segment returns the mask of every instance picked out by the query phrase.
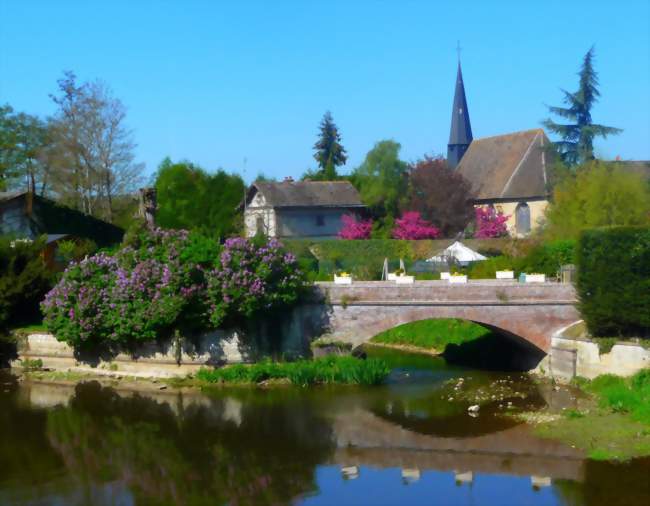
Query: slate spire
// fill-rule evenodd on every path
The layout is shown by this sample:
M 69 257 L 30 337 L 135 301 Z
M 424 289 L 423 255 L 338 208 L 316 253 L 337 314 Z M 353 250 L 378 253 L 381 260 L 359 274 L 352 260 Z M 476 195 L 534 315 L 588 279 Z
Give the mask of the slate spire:
M 448 166 L 454 170 L 457 166 L 473 139 L 462 74 L 460 62 L 459 60 L 452 113 L 450 136 L 447 156 Z

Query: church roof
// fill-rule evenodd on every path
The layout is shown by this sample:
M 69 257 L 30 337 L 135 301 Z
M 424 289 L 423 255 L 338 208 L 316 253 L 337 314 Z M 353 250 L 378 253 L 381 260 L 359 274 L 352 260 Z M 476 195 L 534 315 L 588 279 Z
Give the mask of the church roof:
M 457 75 L 454 98 L 449 142 L 450 145 L 460 145 L 469 144 L 472 140 L 472 135 L 471 126 L 467 104 L 460 62 L 458 64 Z
M 276 207 L 363 207 L 359 194 L 355 187 L 348 181 L 298 181 L 286 180 L 282 182 L 254 182 L 249 193 L 248 200 L 250 201 L 257 190 L 264 196 L 267 206 Z
M 477 139 L 470 144 L 457 169 L 471 183 L 478 200 L 503 199 L 517 199 L 548 196 L 547 183 L 546 160 L 549 155 L 548 148 L 550 142 L 541 128 L 502 135 Z

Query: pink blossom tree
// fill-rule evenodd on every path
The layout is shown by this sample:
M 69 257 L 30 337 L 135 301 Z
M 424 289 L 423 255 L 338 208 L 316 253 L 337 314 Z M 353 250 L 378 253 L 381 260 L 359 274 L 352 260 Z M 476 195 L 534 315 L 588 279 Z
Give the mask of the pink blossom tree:
M 338 237 L 342 239 L 355 240 L 362 240 L 369 239 L 373 224 L 372 219 L 364 220 L 358 220 L 356 216 L 352 215 L 343 215 L 341 218 L 343 225 L 342 229 L 338 232 Z
M 503 215 L 503 212 L 497 212 L 492 206 L 482 206 L 475 208 L 476 225 L 475 238 L 493 238 L 503 236 L 507 234 L 507 227 L 506 223 L 510 216 Z
M 392 232 L 392 237 L 396 239 L 410 240 L 433 239 L 440 237 L 440 230 L 422 218 L 419 212 L 415 211 L 410 211 L 402 213 L 402 217 L 395 220 L 395 226 Z

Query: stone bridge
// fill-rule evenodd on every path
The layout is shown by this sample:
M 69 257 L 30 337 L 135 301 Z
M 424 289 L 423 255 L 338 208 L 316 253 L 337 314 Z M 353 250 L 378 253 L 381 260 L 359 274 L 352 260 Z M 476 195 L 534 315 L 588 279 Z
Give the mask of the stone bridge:
M 381 332 L 405 323 L 434 318 L 457 318 L 472 321 L 511 336 L 517 336 L 545 353 L 550 351 L 552 336 L 559 331 L 579 321 L 581 317 L 576 307 L 576 294 L 572 284 L 552 283 L 519 283 L 515 281 L 477 280 L 462 284 L 451 284 L 446 281 L 418 281 L 410 285 L 398 285 L 393 282 L 355 282 L 351 285 L 338 285 L 328 282 L 317 283 L 316 288 L 328 306 L 326 338 L 350 343 L 356 347 L 366 342 Z

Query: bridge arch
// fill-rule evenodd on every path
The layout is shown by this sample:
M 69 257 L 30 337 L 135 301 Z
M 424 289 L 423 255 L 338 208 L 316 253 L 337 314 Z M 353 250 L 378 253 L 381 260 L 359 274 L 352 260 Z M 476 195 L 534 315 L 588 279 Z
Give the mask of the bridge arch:
M 368 341 L 377 334 L 400 325 L 421 320 L 441 318 L 455 318 L 474 322 L 524 340 L 545 353 L 549 353 L 552 335 L 560 329 L 580 320 L 580 316 L 575 306 L 576 301 L 575 292 L 571 285 L 556 283 L 531 284 L 527 285 L 514 282 L 471 282 L 466 285 L 454 286 L 438 280 L 402 286 L 387 282 L 365 282 L 346 286 L 323 282 L 317 285 L 329 307 L 327 337 L 350 343 L 356 347 Z

